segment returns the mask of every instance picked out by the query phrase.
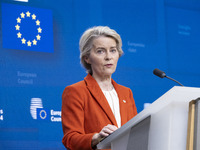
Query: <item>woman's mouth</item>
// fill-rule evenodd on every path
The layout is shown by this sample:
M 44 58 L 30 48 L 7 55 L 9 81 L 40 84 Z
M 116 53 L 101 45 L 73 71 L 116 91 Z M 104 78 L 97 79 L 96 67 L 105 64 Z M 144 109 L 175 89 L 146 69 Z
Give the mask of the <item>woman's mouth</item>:
M 113 66 L 113 64 L 106 64 L 105 66 L 109 68 Z

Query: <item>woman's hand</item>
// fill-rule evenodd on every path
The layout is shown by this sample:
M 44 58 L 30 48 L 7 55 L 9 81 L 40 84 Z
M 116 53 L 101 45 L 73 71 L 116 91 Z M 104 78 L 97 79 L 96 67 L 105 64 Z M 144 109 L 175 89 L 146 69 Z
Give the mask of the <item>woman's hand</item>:
M 107 126 L 104 126 L 100 132 L 95 134 L 94 135 L 92 138 L 92 144 L 91 142 L 92 147 L 93 147 L 99 143 L 102 139 L 106 137 L 112 133 L 116 130 L 117 130 L 117 127 L 113 125 L 108 124 Z

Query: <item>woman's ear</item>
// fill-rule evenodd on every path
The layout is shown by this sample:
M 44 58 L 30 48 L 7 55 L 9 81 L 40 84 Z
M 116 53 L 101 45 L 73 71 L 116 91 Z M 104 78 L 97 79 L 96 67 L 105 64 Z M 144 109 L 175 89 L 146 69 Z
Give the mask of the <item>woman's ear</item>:
M 84 59 L 86 63 L 90 64 L 90 61 L 88 56 L 85 56 Z

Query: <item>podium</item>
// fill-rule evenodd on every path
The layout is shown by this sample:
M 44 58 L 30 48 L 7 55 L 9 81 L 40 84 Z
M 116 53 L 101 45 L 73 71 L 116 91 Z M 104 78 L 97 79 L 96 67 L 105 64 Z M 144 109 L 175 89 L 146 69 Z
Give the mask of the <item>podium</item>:
M 189 107 L 189 102 L 200 97 L 200 88 L 186 87 L 175 86 L 167 92 L 129 121 L 110 135 L 103 140 L 97 145 L 97 149 L 127 150 L 186 150 L 187 140 L 188 115 Z

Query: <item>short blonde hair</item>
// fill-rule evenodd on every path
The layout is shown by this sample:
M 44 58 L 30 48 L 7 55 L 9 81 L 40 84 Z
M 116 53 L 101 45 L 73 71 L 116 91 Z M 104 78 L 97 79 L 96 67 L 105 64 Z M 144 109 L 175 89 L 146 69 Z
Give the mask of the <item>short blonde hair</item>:
M 122 41 L 120 36 L 115 30 L 108 28 L 110 27 L 104 26 L 97 26 L 90 28 L 85 31 L 81 37 L 79 43 L 80 53 L 80 57 L 81 63 L 85 69 L 86 69 L 88 73 L 92 74 L 92 72 L 91 65 L 89 64 L 85 61 L 85 57 L 88 57 L 90 54 L 93 44 L 93 40 L 101 36 L 109 37 L 113 38 L 116 42 L 117 49 L 119 53 L 119 57 L 123 54 L 122 45 Z

